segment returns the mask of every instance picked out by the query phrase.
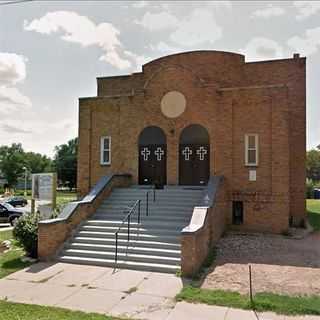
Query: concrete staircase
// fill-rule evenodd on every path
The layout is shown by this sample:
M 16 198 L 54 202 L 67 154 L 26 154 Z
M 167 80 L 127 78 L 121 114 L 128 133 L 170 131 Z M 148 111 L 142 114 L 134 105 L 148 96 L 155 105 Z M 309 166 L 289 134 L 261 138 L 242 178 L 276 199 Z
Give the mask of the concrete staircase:
M 190 221 L 194 206 L 198 205 L 202 197 L 203 187 L 194 187 L 168 186 L 161 190 L 156 190 L 156 199 L 153 203 L 153 191 L 145 187 L 135 186 L 130 188 L 116 188 L 104 202 L 91 219 L 80 226 L 75 235 L 65 246 L 59 259 L 62 262 L 90 264 L 132 269 L 174 273 L 180 269 L 181 255 L 180 237 L 181 231 Z M 137 221 L 137 211 L 131 216 L 130 241 L 127 241 L 127 223 L 125 223 L 119 233 L 118 248 L 118 262 L 115 266 L 115 234 L 126 214 L 125 210 L 131 207 L 137 199 L 141 199 L 141 220 L 139 225 Z M 146 194 L 149 190 L 149 215 L 146 217 Z

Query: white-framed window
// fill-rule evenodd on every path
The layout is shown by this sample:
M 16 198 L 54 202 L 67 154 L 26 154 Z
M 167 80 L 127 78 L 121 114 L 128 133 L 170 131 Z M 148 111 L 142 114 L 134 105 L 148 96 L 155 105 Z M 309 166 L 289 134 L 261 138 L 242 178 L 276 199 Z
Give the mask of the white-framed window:
M 258 134 L 246 134 L 245 137 L 245 165 L 248 166 L 258 166 L 259 158 L 259 139 Z
M 111 137 L 109 136 L 102 136 L 100 140 L 100 164 L 103 165 L 110 165 L 111 163 Z

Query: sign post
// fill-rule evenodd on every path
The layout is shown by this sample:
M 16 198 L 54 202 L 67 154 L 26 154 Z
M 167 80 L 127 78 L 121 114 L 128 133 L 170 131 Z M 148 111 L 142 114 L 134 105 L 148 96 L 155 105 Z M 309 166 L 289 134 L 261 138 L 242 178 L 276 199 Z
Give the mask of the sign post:
M 55 173 L 41 173 L 37 174 L 32 174 L 32 203 L 36 200 L 42 200 L 50 202 L 53 211 L 56 207 L 56 198 L 57 178 L 57 174 Z M 33 214 L 35 210 L 33 203 L 32 208 L 32 209 Z

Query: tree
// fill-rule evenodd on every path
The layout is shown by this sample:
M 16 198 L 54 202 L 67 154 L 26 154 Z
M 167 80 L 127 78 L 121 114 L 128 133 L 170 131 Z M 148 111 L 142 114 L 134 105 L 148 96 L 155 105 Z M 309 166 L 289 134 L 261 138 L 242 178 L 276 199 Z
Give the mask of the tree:
M 320 148 L 317 149 L 319 150 L 316 150 L 314 149 L 307 152 L 306 165 L 307 174 L 307 178 L 310 179 L 315 182 L 320 181 Z
M 24 152 L 21 144 L 14 143 L 10 146 L 0 146 L 0 170 L 7 181 L 9 187 L 14 187 L 17 182 L 19 177 L 23 175 L 24 171 L 24 168 L 26 164 L 24 156 Z
M 54 166 L 57 172 L 58 178 L 59 181 L 70 188 L 70 190 L 76 186 L 77 174 L 77 158 L 78 142 L 78 138 L 70 140 L 65 144 L 60 145 L 55 147 Z
M 25 155 L 25 160 L 26 166 L 29 172 L 32 173 L 41 173 L 52 172 L 52 160 L 45 155 L 42 155 L 38 153 L 30 152 L 26 152 Z

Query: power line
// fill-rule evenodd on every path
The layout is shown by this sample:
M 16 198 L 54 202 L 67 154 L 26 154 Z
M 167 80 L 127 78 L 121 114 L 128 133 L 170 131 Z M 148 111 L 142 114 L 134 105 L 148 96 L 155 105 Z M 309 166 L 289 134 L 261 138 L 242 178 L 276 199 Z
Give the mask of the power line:
M 4 5 L 17 4 L 29 2 L 31 2 L 34 0 L 13 0 L 15 1 L 0 2 L 0 6 Z

